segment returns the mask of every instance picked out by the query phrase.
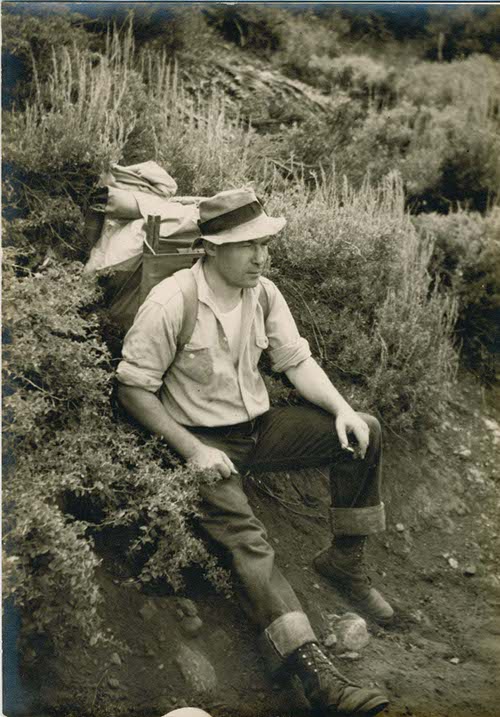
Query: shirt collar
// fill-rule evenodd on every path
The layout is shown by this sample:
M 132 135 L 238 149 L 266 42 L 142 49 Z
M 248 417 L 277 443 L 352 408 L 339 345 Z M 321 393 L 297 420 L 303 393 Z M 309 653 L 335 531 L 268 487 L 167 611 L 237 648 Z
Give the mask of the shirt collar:
M 198 288 L 198 300 L 210 307 L 214 313 L 218 316 L 220 312 L 217 306 L 214 293 L 206 281 L 203 265 L 204 259 L 200 258 L 192 268 Z M 244 288 L 241 297 L 243 302 L 243 306 L 248 305 L 253 306 L 253 300 L 257 295 L 258 288 Z

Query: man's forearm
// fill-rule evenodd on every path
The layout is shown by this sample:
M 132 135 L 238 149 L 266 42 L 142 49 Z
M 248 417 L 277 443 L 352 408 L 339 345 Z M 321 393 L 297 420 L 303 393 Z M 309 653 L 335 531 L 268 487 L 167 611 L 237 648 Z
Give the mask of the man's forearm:
M 287 376 L 303 398 L 336 416 L 341 413 L 354 411 L 333 385 L 329 378 L 323 370 L 312 357 L 307 359 L 298 365 L 286 371 Z
M 118 391 L 118 397 L 121 404 L 131 416 L 150 432 L 163 436 L 168 444 L 187 460 L 199 449 L 200 443 L 197 438 L 168 415 L 161 402 L 155 394 L 141 388 L 119 384 Z

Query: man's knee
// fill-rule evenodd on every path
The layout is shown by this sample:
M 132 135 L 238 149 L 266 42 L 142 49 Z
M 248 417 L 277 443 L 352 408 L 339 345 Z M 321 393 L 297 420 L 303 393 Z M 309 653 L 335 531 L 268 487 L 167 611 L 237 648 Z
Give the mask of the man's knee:
M 382 445 L 382 429 L 380 423 L 376 417 L 370 414 L 359 413 L 360 417 L 365 421 L 369 429 L 369 441 L 368 452 L 373 456 L 379 455 Z

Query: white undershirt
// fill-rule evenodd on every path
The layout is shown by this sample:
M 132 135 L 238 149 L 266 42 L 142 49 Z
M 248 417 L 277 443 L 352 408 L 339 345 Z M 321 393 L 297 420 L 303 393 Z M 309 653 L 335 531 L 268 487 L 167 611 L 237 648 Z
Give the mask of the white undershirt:
M 227 338 L 232 360 L 235 366 L 237 365 L 239 353 L 241 321 L 242 315 L 242 301 L 241 298 L 236 307 L 229 312 L 225 313 L 220 312 L 219 316 Z

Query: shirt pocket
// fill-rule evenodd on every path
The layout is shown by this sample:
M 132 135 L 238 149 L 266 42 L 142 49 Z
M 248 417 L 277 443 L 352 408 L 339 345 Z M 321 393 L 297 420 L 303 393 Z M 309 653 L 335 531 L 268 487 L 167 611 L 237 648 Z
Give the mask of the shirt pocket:
M 195 382 L 199 383 L 208 384 L 213 374 L 214 366 L 214 346 L 198 343 L 187 343 L 178 356 L 177 367 L 185 376 Z

